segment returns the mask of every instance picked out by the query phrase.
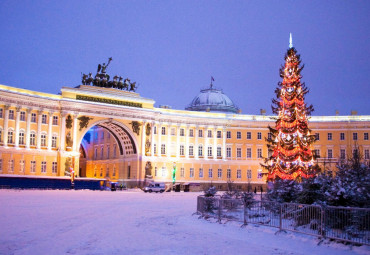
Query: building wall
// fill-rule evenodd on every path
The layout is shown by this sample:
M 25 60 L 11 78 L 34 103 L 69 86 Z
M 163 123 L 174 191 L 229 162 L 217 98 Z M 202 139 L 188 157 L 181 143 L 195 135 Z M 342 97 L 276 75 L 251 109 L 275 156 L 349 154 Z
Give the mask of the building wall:
M 265 182 L 261 169 L 262 158 L 268 155 L 265 139 L 268 135 L 268 126 L 274 126 L 274 121 L 268 116 L 210 113 L 154 108 L 154 101 L 143 98 L 135 93 L 123 92 L 117 96 L 112 89 L 94 88 L 90 86 L 83 86 L 79 88 L 62 88 L 68 91 L 66 97 L 35 92 L 0 85 L 0 174 L 32 175 L 41 176 L 64 176 L 68 168 L 65 162 L 70 162 L 77 176 L 104 178 L 114 181 L 124 181 L 133 186 L 140 185 L 149 180 L 172 182 L 172 173 L 175 162 L 176 168 L 176 182 L 224 185 L 229 181 L 245 186 L 248 182 L 255 186 L 262 186 Z M 370 116 L 313 116 L 308 124 L 313 134 L 318 133 L 320 137 L 312 149 L 320 150 L 320 157 L 318 161 L 324 168 L 333 170 L 344 154 L 345 159 L 351 156 L 354 149 L 358 148 L 365 160 L 369 160 L 369 150 Z M 142 107 L 134 107 L 101 102 L 102 97 L 107 102 L 137 102 Z M 74 95 L 88 95 L 91 101 L 86 101 L 74 99 Z M 114 156 L 113 147 L 122 145 L 122 152 Z M 82 140 L 86 133 L 90 133 L 90 143 Z M 87 157 L 81 156 L 80 141 Z M 151 171 L 145 168 L 149 162 L 152 167 Z M 134 124 L 138 124 L 140 130 L 135 130 Z M 193 154 L 190 153 L 190 146 L 193 146 Z M 202 154 L 199 153 L 199 146 L 202 146 Z M 101 157 L 101 147 L 105 153 Z M 74 142 L 68 145 L 68 139 Z M 84 125 L 83 118 L 88 118 Z M 98 155 L 94 154 L 97 147 Z M 107 152 L 110 147 L 109 158 Z M 133 146 L 137 151 L 133 153 Z

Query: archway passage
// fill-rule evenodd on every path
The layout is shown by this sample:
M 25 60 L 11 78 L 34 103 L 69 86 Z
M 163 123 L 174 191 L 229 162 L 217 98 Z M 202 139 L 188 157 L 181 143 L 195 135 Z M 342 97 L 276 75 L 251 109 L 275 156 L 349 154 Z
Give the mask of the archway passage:
M 125 164 L 126 158 L 135 156 L 137 154 L 137 150 L 134 139 L 126 129 L 118 124 L 111 121 L 104 122 L 101 122 L 92 127 L 87 131 L 82 139 L 80 146 L 80 177 L 99 178 L 104 178 L 108 180 L 114 180 L 130 178 L 129 173 L 130 168 Z

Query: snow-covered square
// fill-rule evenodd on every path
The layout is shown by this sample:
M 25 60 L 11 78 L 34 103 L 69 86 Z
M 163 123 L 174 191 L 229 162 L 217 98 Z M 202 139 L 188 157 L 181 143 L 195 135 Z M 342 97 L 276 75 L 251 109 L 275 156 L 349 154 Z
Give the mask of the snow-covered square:
M 325 241 L 319 245 L 317 239 L 313 237 L 295 233 L 276 233 L 276 229 L 251 225 L 241 228 L 239 223 L 229 222 L 225 224 L 216 223 L 215 220 L 204 220 L 193 214 L 196 210 L 196 197 L 201 193 L 170 193 L 154 194 L 144 193 L 140 190 L 134 190 L 111 192 L 106 191 L 42 190 L 0 190 L 0 254 L 180 254 L 311 254 L 370 254 L 370 248 L 366 246 L 358 247 L 352 247 L 341 244 Z

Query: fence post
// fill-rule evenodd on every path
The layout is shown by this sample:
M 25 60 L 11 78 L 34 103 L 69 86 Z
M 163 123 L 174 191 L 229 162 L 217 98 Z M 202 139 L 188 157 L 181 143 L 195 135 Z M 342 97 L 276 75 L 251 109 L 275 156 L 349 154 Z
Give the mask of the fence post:
M 321 234 L 324 239 L 326 235 L 326 231 L 325 216 L 325 208 L 324 208 L 321 206 L 320 205 L 321 209 Z
M 222 202 L 221 198 L 219 198 L 218 201 L 219 206 L 218 207 L 218 221 L 221 222 L 221 216 Z
M 280 211 L 279 224 L 279 228 L 281 232 L 282 230 L 282 208 L 283 204 L 281 202 L 280 207 Z

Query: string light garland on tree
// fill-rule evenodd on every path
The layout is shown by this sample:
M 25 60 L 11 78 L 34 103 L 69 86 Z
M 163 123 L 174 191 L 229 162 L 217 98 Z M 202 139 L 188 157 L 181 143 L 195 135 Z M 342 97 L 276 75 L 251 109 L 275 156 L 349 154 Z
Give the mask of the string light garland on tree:
M 285 56 L 285 65 L 280 68 L 280 77 L 284 80 L 278 83 L 278 86 L 275 91 L 277 98 L 272 100 L 272 112 L 277 115 L 275 124 L 275 128 L 269 127 L 270 136 L 266 140 L 269 153 L 269 157 L 265 158 L 262 166 L 268 170 L 267 181 L 273 181 L 278 178 L 294 180 L 302 178 L 310 178 L 314 177 L 319 168 L 314 162 L 315 157 L 311 148 L 316 136 L 312 135 L 308 127 L 308 117 L 314 109 L 312 105 L 308 106 L 304 103 L 305 96 L 309 91 L 303 82 L 301 84 L 301 71 L 305 65 L 301 65 L 300 55 L 298 55 L 296 50 L 293 46 L 291 33 L 289 48 Z

